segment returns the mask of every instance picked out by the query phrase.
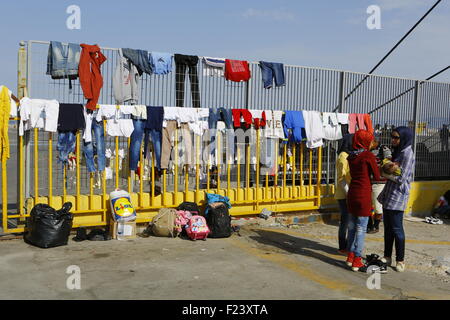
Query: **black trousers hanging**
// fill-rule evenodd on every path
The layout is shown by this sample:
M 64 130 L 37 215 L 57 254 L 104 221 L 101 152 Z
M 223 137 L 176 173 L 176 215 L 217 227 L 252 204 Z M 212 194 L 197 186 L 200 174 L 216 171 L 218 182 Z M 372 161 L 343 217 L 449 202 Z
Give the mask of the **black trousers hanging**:
M 191 90 L 192 102 L 194 108 L 200 108 L 200 104 L 199 83 L 197 72 L 197 66 L 199 59 L 197 56 L 193 56 L 177 54 L 174 54 L 174 58 L 176 67 L 176 106 L 180 107 L 184 107 L 184 91 L 186 74 L 186 70 L 188 70 L 189 78 L 191 86 Z

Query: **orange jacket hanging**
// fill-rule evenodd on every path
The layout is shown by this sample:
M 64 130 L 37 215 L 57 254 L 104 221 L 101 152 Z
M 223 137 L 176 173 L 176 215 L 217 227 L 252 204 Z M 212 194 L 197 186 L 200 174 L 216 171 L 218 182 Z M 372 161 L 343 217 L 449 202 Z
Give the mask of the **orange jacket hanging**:
M 80 57 L 79 68 L 79 74 L 80 82 L 85 98 L 89 100 L 86 105 L 86 109 L 95 110 L 100 94 L 101 89 L 103 85 L 103 79 L 101 73 L 100 67 L 107 59 L 102 53 L 98 45 L 93 45 L 81 44 L 82 50 Z

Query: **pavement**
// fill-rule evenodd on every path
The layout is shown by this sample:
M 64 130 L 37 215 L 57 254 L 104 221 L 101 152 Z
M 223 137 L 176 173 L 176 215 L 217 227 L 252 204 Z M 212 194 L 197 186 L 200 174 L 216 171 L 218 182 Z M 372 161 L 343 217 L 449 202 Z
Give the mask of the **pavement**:
M 390 267 L 387 274 L 381 275 L 380 289 L 368 289 L 367 282 L 370 275 L 362 272 L 353 272 L 345 266 L 345 257 L 336 253 L 337 222 L 299 224 L 287 226 L 274 223 L 275 218 L 265 219 L 242 220 L 240 231 L 225 239 L 209 239 L 205 241 L 151 237 L 122 241 L 115 240 L 100 242 L 91 241 L 75 242 L 70 240 L 68 245 L 50 249 L 42 249 L 28 245 L 21 240 L 0 241 L 0 289 L 0 299 L 67 299 L 174 300 L 264 300 L 369 299 L 401 300 L 406 299 L 450 299 L 450 238 L 450 224 L 431 225 L 418 221 L 404 221 L 407 238 L 406 251 L 406 271 L 400 274 Z M 366 252 L 382 254 L 382 226 L 379 234 L 367 235 Z M 75 265 L 80 269 L 80 289 L 68 289 L 67 283 L 74 283 L 69 267 Z

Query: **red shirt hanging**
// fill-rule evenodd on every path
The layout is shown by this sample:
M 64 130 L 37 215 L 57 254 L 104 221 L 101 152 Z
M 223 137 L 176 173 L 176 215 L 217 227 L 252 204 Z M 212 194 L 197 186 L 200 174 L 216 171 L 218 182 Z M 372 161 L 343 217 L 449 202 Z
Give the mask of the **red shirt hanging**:
M 251 75 L 248 62 L 246 61 L 234 60 L 226 59 L 225 62 L 225 78 L 228 80 L 236 82 L 247 81 L 251 78 Z

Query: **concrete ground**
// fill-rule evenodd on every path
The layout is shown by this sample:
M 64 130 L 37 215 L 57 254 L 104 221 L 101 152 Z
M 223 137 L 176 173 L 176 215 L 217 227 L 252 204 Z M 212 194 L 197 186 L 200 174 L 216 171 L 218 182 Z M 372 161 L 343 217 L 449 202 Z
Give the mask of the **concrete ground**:
M 336 254 L 337 222 L 296 225 L 291 228 L 280 226 L 274 227 L 273 220 L 254 219 L 234 221 L 242 226 L 240 232 L 227 239 L 210 239 L 203 241 L 151 237 L 125 241 L 114 240 L 102 242 L 83 241 L 79 242 L 70 241 L 69 245 L 50 249 L 40 249 L 26 244 L 21 240 L 0 241 L 0 299 L 145 299 L 156 300 L 187 299 L 191 300 L 270 299 L 280 300 L 293 299 L 450 299 L 450 276 L 447 272 L 450 268 L 450 224 L 431 225 L 421 222 L 404 221 L 407 236 L 406 255 L 407 270 L 403 273 L 398 273 L 390 268 L 387 274 L 381 275 L 381 289 L 369 290 L 366 285 L 369 274 L 347 270 L 344 257 Z M 69 276 L 66 272 L 70 265 L 78 265 L 81 273 L 81 290 L 69 290 L 66 285 Z M 382 254 L 382 227 L 381 232 L 374 235 L 367 235 L 366 252 Z

